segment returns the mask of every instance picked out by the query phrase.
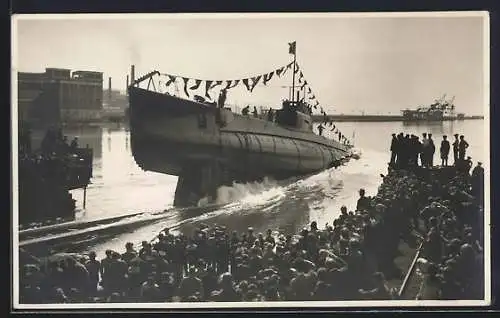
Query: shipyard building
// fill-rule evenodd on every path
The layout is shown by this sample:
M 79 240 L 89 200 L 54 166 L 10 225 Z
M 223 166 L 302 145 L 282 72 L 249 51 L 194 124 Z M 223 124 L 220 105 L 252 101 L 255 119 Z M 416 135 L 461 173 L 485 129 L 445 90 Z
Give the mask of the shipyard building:
M 45 72 L 39 73 L 18 72 L 18 112 L 19 120 L 42 125 L 56 125 L 62 122 L 81 121 L 91 121 L 100 119 L 103 106 L 103 73 L 90 71 L 72 71 L 68 69 L 54 68 L 46 68 Z

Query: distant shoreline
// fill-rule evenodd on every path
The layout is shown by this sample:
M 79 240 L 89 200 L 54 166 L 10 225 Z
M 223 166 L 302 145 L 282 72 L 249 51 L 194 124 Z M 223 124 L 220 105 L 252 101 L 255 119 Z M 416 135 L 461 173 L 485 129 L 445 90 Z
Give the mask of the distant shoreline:
M 403 116 L 399 115 L 327 115 L 327 119 L 336 122 L 389 122 L 404 121 Z M 458 120 L 459 119 L 449 120 L 442 120 L 445 121 L 450 121 L 473 120 L 483 120 L 485 116 L 466 116 L 462 119 Z M 322 122 L 325 118 L 321 115 L 312 115 L 313 122 Z M 409 123 L 438 122 L 440 121 L 405 121 Z

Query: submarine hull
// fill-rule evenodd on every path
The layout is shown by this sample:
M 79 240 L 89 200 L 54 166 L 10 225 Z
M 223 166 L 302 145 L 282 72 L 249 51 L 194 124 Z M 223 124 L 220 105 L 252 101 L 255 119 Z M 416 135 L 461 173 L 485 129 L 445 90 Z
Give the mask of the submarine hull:
M 232 113 L 229 109 L 222 109 L 210 104 L 200 103 L 135 87 L 129 87 L 130 111 L 131 149 L 136 162 L 144 170 L 179 176 L 178 192 L 198 192 L 194 197 L 215 196 L 214 189 L 223 184 L 229 184 L 235 181 L 245 182 L 258 180 L 264 177 L 271 177 L 278 180 L 318 172 L 337 165 L 350 155 L 350 147 L 314 134 L 309 131 L 302 131 L 284 127 L 270 121 Z M 175 200 L 174 205 L 185 206 L 192 204 L 192 200 L 180 200 Z M 184 183 L 186 190 L 180 190 Z

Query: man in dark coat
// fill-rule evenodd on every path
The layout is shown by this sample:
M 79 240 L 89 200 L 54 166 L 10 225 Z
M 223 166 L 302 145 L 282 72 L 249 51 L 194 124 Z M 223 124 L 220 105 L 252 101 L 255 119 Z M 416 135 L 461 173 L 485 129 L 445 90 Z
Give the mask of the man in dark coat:
M 448 166 L 448 157 L 450 150 L 450 144 L 448 140 L 446 135 L 444 135 L 441 144 L 440 149 L 441 165 L 444 166 Z
M 432 167 L 433 165 L 433 159 L 435 152 L 435 146 L 434 142 L 432 138 L 432 134 L 430 132 L 428 135 L 429 146 L 428 151 L 428 156 L 427 160 L 428 160 L 429 167 Z
M 460 140 L 458 144 L 458 154 L 459 160 L 464 160 L 465 158 L 466 150 L 469 146 L 469 145 L 465 140 L 463 135 L 461 135 L 460 138 Z
M 459 138 L 458 140 L 459 135 L 458 134 L 454 134 L 455 139 L 452 145 L 453 145 L 454 164 L 456 167 L 458 160 L 458 154 Z
M 390 163 L 391 165 L 395 164 L 396 160 L 397 154 L 398 141 L 395 133 L 392 134 L 392 139 L 390 148 L 391 154 L 391 158 Z

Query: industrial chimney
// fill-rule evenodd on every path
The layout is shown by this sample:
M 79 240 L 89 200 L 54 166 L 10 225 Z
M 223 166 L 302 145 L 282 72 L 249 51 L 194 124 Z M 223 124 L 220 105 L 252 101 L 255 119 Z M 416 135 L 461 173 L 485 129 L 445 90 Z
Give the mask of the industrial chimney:
M 131 83 L 130 83 L 132 87 L 134 85 L 135 77 L 135 65 L 132 65 L 131 68 Z
M 112 79 L 113 78 L 109 77 L 108 82 L 108 98 L 111 102 L 112 96 Z
M 127 75 L 126 78 L 126 91 L 125 91 L 128 96 L 129 82 L 129 75 Z

